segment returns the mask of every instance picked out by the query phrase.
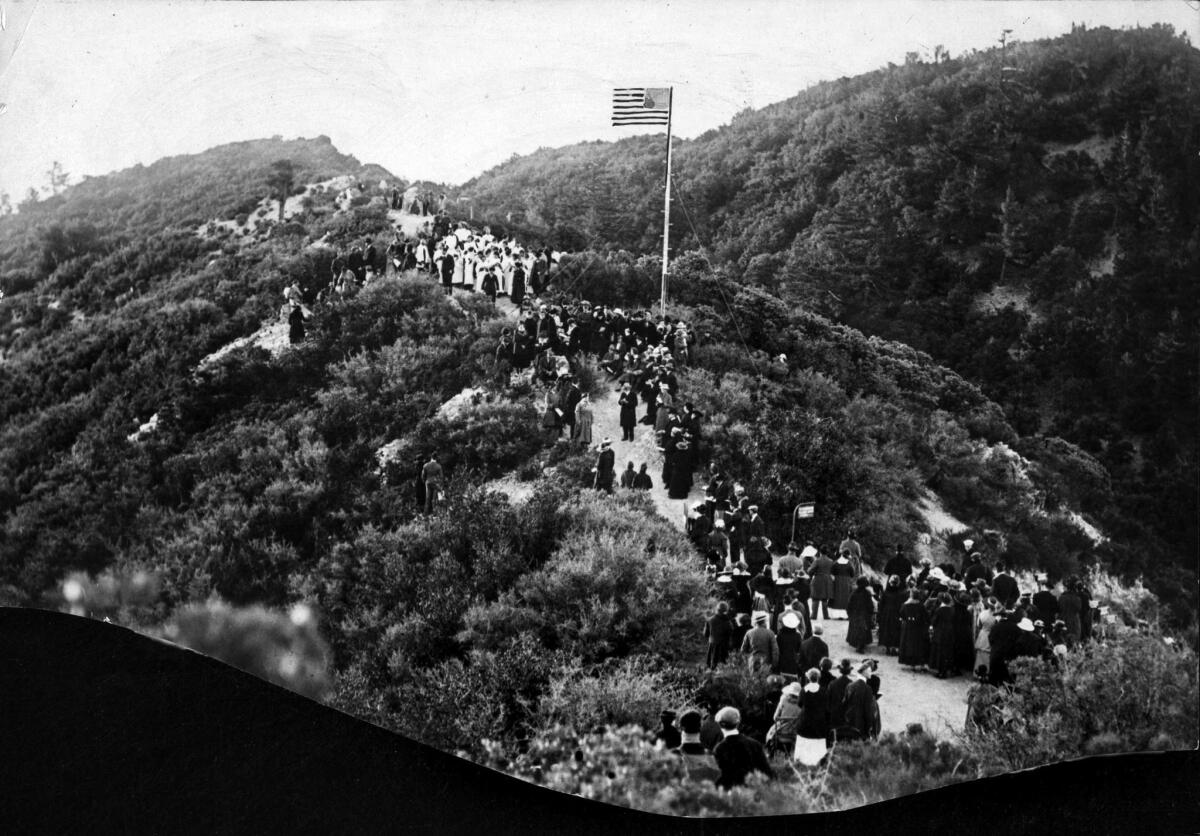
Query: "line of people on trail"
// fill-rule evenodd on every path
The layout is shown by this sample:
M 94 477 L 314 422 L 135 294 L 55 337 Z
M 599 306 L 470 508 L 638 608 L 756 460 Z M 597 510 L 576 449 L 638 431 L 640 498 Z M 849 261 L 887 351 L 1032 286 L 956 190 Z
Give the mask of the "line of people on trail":
M 611 358 L 603 367 L 611 380 L 621 383 L 618 399 L 622 441 L 633 441 L 638 424 L 648 425 L 663 456 L 662 483 L 671 498 L 687 498 L 693 483 L 693 475 L 701 454 L 703 413 L 680 397 L 676 367 L 687 359 L 687 348 L 695 339 L 686 323 L 663 317 L 656 319 L 647 311 L 625 312 L 619 308 L 592 305 L 587 300 L 564 305 L 524 305 L 516 326 L 502 331 L 495 350 L 497 384 L 530 382 L 545 387 L 541 397 L 541 426 L 549 442 L 565 436 L 584 449 L 592 444 L 593 409 L 589 396 L 580 389 L 576 368 L 583 355 Z M 607 437 L 598 447 L 593 486 L 610 493 L 616 484 L 615 453 Z M 631 461 L 621 476 L 621 486 L 648 490 L 654 485 L 645 462 L 636 473 Z M 638 417 L 639 403 L 645 407 L 644 416 Z

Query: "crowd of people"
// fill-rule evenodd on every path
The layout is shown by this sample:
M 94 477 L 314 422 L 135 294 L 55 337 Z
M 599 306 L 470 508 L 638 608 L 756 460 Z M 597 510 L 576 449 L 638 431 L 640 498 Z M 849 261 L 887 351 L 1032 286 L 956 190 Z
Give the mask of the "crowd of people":
M 709 776 L 722 787 L 738 785 L 754 770 L 770 775 L 769 752 L 786 751 L 802 764 L 817 765 L 836 741 L 877 737 L 880 729 L 878 661 L 870 658 L 833 662 L 826 639 L 831 609 L 846 621 L 846 641 L 861 657 L 872 644 L 904 666 L 943 678 L 969 674 L 997 686 L 1011 681 L 1008 664 L 1021 655 L 1054 660 L 1072 645 L 1090 639 L 1095 610 L 1080 579 L 1068 578 L 1056 596 L 1046 576 L 1038 576 L 1038 591 L 1023 591 L 1001 562 L 990 570 L 977 552 L 961 568 L 924 559 L 914 565 L 899 546 L 879 573 L 864 565 L 862 548 L 851 530 L 834 549 L 792 542 L 784 555 L 773 555 L 765 521 L 742 487 L 712 465 L 703 500 L 689 511 L 687 532 L 708 567 L 716 604 L 703 628 L 709 669 L 722 666 L 736 653 L 751 670 L 765 675 L 774 718 L 769 728 L 743 733 L 739 711 L 729 706 L 685 711 L 674 727 L 675 713 L 664 712 L 659 739 L 688 760 L 689 773 Z M 345 295 L 380 275 L 415 270 L 431 275 L 449 294 L 455 286 L 495 298 L 505 294 L 518 311 L 516 325 L 503 329 L 495 350 L 498 384 L 528 382 L 541 388 L 541 427 L 550 442 L 564 438 L 584 451 L 593 447 L 593 407 L 579 380 L 579 361 L 587 355 L 619 386 L 621 441 L 633 441 L 638 424 L 647 426 L 663 456 L 662 485 L 672 498 L 687 499 L 702 452 L 702 414 L 679 394 L 677 369 L 687 365 L 695 337 L 685 322 L 586 302 L 551 304 L 537 301 L 551 283 L 560 253 L 524 249 L 513 238 L 496 238 L 486 226 L 480 234 L 438 212 L 425 233 L 410 241 L 397 231 L 382 260 L 370 239 L 334 258 L 331 281 L 322 295 Z M 628 462 L 618 480 L 613 442 L 607 436 L 597 445 L 592 487 L 611 494 L 615 487 L 647 491 L 655 486 L 647 463 Z M 428 513 L 441 497 L 443 472 L 434 455 L 417 477 L 418 502 Z M 304 299 L 294 284 L 284 292 L 294 342 L 303 338 Z
M 1066 577 L 1058 594 L 1045 574 L 1036 575 L 1037 590 L 1023 590 L 1002 561 L 990 567 L 979 552 L 970 553 L 960 568 L 949 561 L 935 567 L 927 557 L 914 564 L 899 545 L 878 573 L 864 562 L 862 548 L 852 530 L 834 547 L 824 549 L 811 542 L 789 544 L 785 554 L 773 555 L 764 519 L 741 487 L 712 465 L 703 501 L 692 508 L 687 531 L 708 566 L 715 603 L 703 627 L 710 670 L 736 659 L 764 677 L 776 696 L 774 722 L 762 737 L 767 748 L 788 751 L 799 763 L 817 764 L 836 740 L 874 738 L 880 731 L 878 660 L 863 656 L 872 645 L 904 667 L 943 678 L 967 675 L 996 686 L 1013 682 L 1009 665 L 1019 657 L 1043 658 L 1053 664 L 1072 646 L 1090 639 L 1098 610 L 1085 586 L 1077 576 Z M 836 621 L 845 621 L 845 641 L 862 659 L 833 662 L 827 638 Z

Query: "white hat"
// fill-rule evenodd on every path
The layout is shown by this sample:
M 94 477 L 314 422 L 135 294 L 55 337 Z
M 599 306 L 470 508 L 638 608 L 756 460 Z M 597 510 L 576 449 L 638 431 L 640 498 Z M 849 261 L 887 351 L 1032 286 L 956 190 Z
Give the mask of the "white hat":
M 769 620 L 769 616 L 768 612 L 762 610 L 753 612 L 752 619 L 753 623 L 757 624 L 760 623 L 765 623 Z
M 799 625 L 800 621 L 799 615 L 793 611 L 785 611 L 780 618 L 780 623 L 784 626 L 793 629 Z
M 1018 628 L 1024 631 L 1030 632 L 1034 631 L 1034 624 L 1028 618 L 1024 618 L 1017 624 Z

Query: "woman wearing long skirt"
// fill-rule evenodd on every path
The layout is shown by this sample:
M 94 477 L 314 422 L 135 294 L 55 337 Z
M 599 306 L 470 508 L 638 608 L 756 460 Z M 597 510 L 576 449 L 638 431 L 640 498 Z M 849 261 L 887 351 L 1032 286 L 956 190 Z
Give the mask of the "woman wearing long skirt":
M 550 442 L 558 437 L 561 431 L 560 426 L 560 421 L 557 408 L 558 400 L 554 391 L 552 389 L 547 391 L 545 397 L 543 415 L 541 424 L 544 432 Z
M 832 573 L 833 577 L 833 599 L 830 604 L 831 608 L 841 610 L 847 610 L 851 594 L 855 588 L 854 573 L 853 567 L 846 555 L 842 554 L 835 562 Z
M 689 445 L 686 440 L 681 440 L 675 444 L 674 459 L 670 468 L 668 487 L 670 499 L 687 499 L 693 483 L 692 470 L 690 466 L 690 454 Z
M 819 687 L 820 672 L 814 668 L 807 671 L 804 677 L 807 681 L 802 690 L 800 719 L 797 725 L 797 736 L 795 746 L 795 758 L 806 766 L 817 766 L 826 755 L 829 726 L 827 699 L 827 688 Z
M 943 592 L 938 595 L 938 605 L 931 620 L 932 633 L 929 660 L 929 667 L 935 671 L 938 679 L 946 678 L 954 663 L 954 624 L 955 620 L 954 609 L 949 593 Z
M 904 603 L 905 597 L 899 576 L 893 575 L 888 580 L 887 586 L 881 596 L 878 612 L 878 643 L 884 647 L 886 655 L 895 655 L 900 645 L 901 633 L 900 610 Z
M 871 644 L 872 637 L 871 620 L 875 610 L 875 604 L 865 577 L 859 577 L 856 582 L 857 587 L 850 597 L 847 607 L 849 622 L 847 637 L 847 643 L 855 649 L 857 653 L 862 654 L 867 645 Z
M 901 638 L 898 653 L 898 663 L 903 666 L 923 667 L 928 663 L 930 647 L 928 617 L 924 606 L 915 587 L 910 593 L 908 601 L 901 607 L 899 615 L 901 624 Z
M 975 656 L 974 661 L 974 671 L 984 673 L 991 670 L 991 662 L 990 631 L 995 626 L 996 620 L 995 611 L 999 604 L 992 596 L 977 610 L 973 627 Z
M 591 446 L 592 442 L 593 411 L 589 395 L 584 394 L 575 409 L 575 419 L 574 442 L 586 448 Z
M 973 627 L 973 614 L 970 608 L 970 599 L 966 592 L 959 592 L 954 602 L 954 635 L 953 674 L 957 675 L 964 672 L 971 673 L 974 669 L 973 665 L 975 653 Z

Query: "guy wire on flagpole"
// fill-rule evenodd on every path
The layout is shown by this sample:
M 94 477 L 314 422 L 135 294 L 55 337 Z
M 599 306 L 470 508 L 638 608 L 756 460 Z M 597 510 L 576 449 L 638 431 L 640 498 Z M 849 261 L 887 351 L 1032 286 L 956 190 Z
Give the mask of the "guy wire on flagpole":
M 661 290 L 660 297 L 660 316 L 665 316 L 665 310 L 667 294 L 667 276 L 669 257 L 669 234 L 671 190 L 671 121 L 673 114 L 673 87 L 668 88 L 667 129 L 666 177 L 664 193 L 664 222 L 662 268 Z

